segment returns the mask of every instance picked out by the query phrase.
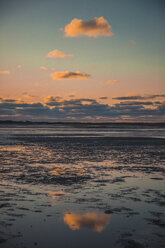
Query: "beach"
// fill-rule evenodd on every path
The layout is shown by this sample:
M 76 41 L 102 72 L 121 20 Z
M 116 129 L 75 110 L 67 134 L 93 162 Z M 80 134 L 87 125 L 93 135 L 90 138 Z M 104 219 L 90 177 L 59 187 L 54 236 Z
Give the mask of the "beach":
M 118 124 L 63 123 L 53 124 L 13 123 L 5 124 L 1 123 L 0 129 L 0 248 L 27 248 L 36 247 L 43 248 L 47 247 L 51 248 L 56 247 L 60 248 L 69 247 L 94 247 L 139 248 L 143 247 L 156 248 L 165 246 L 164 230 L 165 226 L 165 214 L 164 210 L 165 202 L 164 176 L 165 172 L 165 124 Z

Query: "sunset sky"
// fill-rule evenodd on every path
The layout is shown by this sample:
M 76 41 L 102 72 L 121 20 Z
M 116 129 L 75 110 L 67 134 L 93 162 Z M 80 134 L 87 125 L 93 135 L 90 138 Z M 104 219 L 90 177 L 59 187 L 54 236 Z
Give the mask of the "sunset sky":
M 165 4 L 164 0 L 89 0 L 27 0 L 0 0 L 0 28 L 1 32 L 0 45 L 1 49 L 0 64 L 0 119 L 52 121 L 165 121 L 165 72 L 164 68 L 165 58 L 165 34 L 164 30 L 165 20 L 164 14 Z

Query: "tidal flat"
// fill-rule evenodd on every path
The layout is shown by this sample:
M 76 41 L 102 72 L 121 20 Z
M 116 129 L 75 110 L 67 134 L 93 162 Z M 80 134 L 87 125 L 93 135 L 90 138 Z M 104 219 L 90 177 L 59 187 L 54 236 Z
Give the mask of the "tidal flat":
M 145 247 L 154 248 L 165 247 L 165 239 L 164 235 L 165 227 L 165 186 L 164 182 L 165 168 L 165 124 L 153 124 L 64 124 L 24 124 L 11 123 L 7 124 L 0 124 L 0 248 L 29 248 L 33 247 L 46 248 L 66 248 L 82 248 L 86 247 L 105 248 L 141 248 Z

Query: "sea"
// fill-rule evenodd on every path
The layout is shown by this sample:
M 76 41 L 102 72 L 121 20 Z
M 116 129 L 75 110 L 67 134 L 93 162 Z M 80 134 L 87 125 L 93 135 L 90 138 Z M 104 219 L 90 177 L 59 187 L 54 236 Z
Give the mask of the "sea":
M 165 176 L 165 123 L 29 123 L 0 123 L 0 247 L 5 248 L 86 248 L 154 248 L 165 247 Z

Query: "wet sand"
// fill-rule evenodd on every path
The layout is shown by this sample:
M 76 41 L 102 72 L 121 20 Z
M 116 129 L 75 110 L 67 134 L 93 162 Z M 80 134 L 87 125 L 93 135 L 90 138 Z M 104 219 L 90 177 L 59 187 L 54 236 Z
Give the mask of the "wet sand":
M 128 128 L 103 126 L 69 126 L 60 124 L 56 126 L 39 125 L 35 126 L 5 126 L 1 125 L 0 130 L 1 135 L 0 142 L 0 158 L 1 162 L 0 173 L 0 247 L 24 247 L 28 248 L 33 247 L 57 247 L 61 248 L 66 247 L 119 247 L 131 248 L 146 247 L 157 248 L 165 246 L 164 230 L 165 226 L 165 214 L 164 210 L 165 200 L 164 180 L 165 168 L 165 127 L 159 126 L 144 127 L 133 126 Z

